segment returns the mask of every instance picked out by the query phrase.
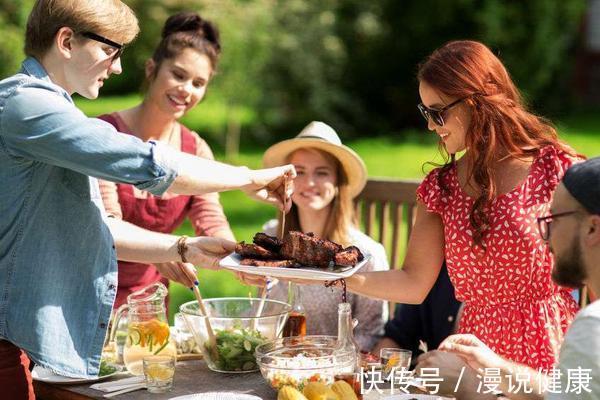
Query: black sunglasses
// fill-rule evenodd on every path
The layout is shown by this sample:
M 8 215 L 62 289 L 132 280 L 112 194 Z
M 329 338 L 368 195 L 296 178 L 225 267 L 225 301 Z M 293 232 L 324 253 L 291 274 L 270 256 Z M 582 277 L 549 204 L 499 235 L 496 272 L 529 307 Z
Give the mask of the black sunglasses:
M 419 103 L 417 106 L 421 114 L 426 121 L 432 120 L 436 124 L 442 127 L 445 123 L 443 116 L 446 111 L 468 98 L 466 97 L 457 100 L 447 105 L 440 109 L 435 109 L 427 107 L 423 103 Z
M 551 224 L 555 218 L 563 217 L 574 214 L 579 212 L 579 210 L 575 210 L 573 211 L 568 211 L 555 214 L 551 214 L 546 216 L 540 217 L 537 218 L 538 228 L 541 237 L 544 241 L 548 241 L 550 237 L 550 230 Z
M 124 47 L 123 45 L 115 42 L 102 36 L 96 34 L 91 32 L 84 32 L 80 34 L 89 39 L 106 44 L 117 49 L 116 53 L 112 57 L 112 62 L 116 61 L 122 54 Z

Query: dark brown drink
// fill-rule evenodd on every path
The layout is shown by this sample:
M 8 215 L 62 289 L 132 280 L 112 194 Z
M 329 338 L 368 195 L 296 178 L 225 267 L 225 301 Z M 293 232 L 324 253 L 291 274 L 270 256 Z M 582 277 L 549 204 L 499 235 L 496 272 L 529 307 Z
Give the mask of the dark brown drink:
M 298 313 L 292 311 L 289 316 L 283 330 L 283 337 L 300 336 L 306 336 L 306 318 L 304 314 Z

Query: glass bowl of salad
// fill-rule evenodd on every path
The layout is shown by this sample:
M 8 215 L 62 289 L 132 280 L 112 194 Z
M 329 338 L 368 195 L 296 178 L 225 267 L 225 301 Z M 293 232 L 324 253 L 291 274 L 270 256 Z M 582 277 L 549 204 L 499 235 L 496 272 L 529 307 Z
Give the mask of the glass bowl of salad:
M 217 372 L 238 373 L 253 372 L 259 369 L 256 362 L 255 351 L 258 346 L 266 342 L 273 340 L 279 336 L 286 321 L 291 308 L 289 304 L 277 300 L 254 298 L 232 298 L 209 298 L 203 301 L 209 317 L 204 316 L 198 305 L 197 301 L 190 301 L 180 306 L 180 310 L 210 369 Z M 212 338 L 208 332 L 207 317 L 213 332 Z
M 289 337 L 270 341 L 258 346 L 256 350 L 256 357 L 261 373 L 271 387 L 277 390 L 286 385 L 292 386 L 301 391 L 308 382 L 320 382 L 326 384 L 332 384 L 337 376 L 354 372 L 356 365 L 356 354 L 340 351 L 337 347 L 337 336 L 326 336 L 314 335 L 301 337 Z

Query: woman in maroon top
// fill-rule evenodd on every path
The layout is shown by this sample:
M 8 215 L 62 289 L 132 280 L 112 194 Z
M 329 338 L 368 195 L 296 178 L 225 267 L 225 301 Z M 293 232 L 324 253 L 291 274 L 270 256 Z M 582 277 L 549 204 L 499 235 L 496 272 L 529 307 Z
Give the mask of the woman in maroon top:
M 119 132 L 131 134 L 145 141 L 162 141 L 184 152 L 212 159 L 213 155 L 208 145 L 194 132 L 177 122 L 186 112 L 198 104 L 204 97 L 208 83 L 215 70 L 220 52 L 219 36 L 216 27 L 193 12 L 184 12 L 172 16 L 166 21 L 162 34 L 162 39 L 151 58 L 146 63 L 146 77 L 148 81 L 148 89 L 142 103 L 132 108 L 99 117 L 115 126 Z M 141 191 L 130 185 L 101 181 L 100 186 L 105 206 L 109 215 L 157 232 L 170 233 L 180 225 L 186 217 L 190 218 L 197 235 L 215 236 L 235 240 L 226 218 L 217 194 L 194 196 L 177 195 L 168 193 L 160 197 Z M 152 264 L 143 265 L 119 261 L 118 290 L 114 307 L 120 306 L 131 292 L 158 281 L 168 282 Z

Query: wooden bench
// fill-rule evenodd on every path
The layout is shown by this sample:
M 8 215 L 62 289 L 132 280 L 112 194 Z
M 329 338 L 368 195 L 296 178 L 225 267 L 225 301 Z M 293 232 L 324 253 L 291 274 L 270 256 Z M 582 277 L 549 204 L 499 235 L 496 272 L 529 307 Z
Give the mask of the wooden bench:
M 380 178 L 371 178 L 357 198 L 355 203 L 358 226 L 368 235 L 375 240 L 383 244 L 388 256 L 391 270 L 401 268 L 401 257 L 404 253 L 412 227 L 414 216 L 414 209 L 416 205 L 416 190 L 421 181 L 415 180 L 396 180 Z
M 401 267 L 414 219 L 416 202 L 416 190 L 421 182 L 417 180 L 398 180 L 382 178 L 370 178 L 355 202 L 355 207 L 358 225 L 363 232 L 384 246 L 389 261 L 390 269 L 397 269 Z M 393 317 L 395 303 L 389 301 L 389 317 Z

